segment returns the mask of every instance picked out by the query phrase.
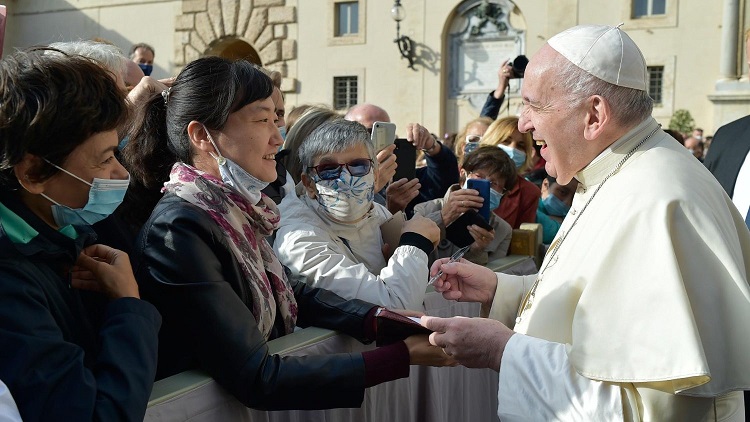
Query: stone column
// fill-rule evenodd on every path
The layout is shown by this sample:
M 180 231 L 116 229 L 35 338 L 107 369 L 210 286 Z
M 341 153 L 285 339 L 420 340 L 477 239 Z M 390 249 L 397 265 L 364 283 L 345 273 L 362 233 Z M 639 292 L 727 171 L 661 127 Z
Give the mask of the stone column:
M 734 80 L 738 79 L 737 61 L 738 55 L 739 14 L 739 0 L 724 0 L 724 6 L 722 30 L 721 53 L 720 72 L 722 80 Z

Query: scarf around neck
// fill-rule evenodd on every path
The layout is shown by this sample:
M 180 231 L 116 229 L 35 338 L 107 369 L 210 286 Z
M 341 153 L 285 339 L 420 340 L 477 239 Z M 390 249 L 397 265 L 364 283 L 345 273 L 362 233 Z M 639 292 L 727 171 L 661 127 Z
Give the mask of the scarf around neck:
M 276 204 L 264 194 L 258 204 L 253 204 L 220 179 L 186 164 L 178 162 L 172 168 L 169 181 L 164 185 L 164 191 L 172 193 L 207 212 L 216 224 L 221 227 L 236 260 L 242 270 L 245 284 L 252 293 L 252 307 L 251 311 L 257 322 L 260 331 L 267 340 L 272 331 L 278 310 L 283 320 L 286 334 L 293 332 L 297 316 L 297 303 L 282 267 L 266 239 L 279 225 L 280 217 Z

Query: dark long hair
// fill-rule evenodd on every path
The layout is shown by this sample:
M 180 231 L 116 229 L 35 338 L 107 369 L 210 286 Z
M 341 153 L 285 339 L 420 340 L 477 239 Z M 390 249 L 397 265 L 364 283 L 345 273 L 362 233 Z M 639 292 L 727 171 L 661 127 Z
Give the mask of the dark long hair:
M 272 81 L 256 66 L 244 60 L 232 61 L 218 57 L 204 57 L 189 63 L 175 79 L 170 89 L 161 93 L 155 93 L 149 100 L 138 107 L 135 119 L 128 133 L 129 141 L 123 152 L 123 162 L 131 176 L 131 184 L 120 214 L 132 225 L 139 227 L 147 220 L 155 205 L 161 197 L 161 188 L 168 179 L 171 168 L 178 161 L 193 165 L 193 154 L 187 128 L 191 121 L 202 122 L 208 129 L 222 130 L 230 114 L 253 102 L 270 97 L 273 91 Z

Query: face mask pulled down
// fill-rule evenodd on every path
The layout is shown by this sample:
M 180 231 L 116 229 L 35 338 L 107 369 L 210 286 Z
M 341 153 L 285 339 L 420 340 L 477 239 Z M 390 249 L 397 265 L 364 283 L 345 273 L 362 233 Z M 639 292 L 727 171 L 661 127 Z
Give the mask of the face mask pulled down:
M 269 183 L 258 179 L 234 162 L 228 159 L 222 155 L 207 128 L 204 126 L 208 138 L 215 149 L 217 153 L 209 153 L 217 162 L 222 180 L 226 184 L 232 187 L 253 204 L 257 204 L 261 198 L 261 190 L 265 188 Z
M 317 191 L 317 200 L 324 212 L 337 221 L 347 223 L 355 222 L 364 217 L 371 207 L 374 197 L 374 184 L 375 180 L 373 170 L 363 176 L 352 176 L 347 169 L 342 169 L 338 178 L 331 180 L 323 180 L 316 176 L 313 178 Z
M 116 179 L 102 179 L 96 178 L 90 183 L 78 176 L 52 163 L 45 159 L 50 165 L 67 174 L 90 186 L 89 195 L 89 199 L 84 207 L 75 209 L 61 204 L 42 193 L 41 196 L 53 203 L 51 209 L 54 221 L 60 228 L 70 225 L 92 225 L 104 219 L 113 213 L 116 208 L 122 203 L 129 184 L 129 178 L 124 180 Z

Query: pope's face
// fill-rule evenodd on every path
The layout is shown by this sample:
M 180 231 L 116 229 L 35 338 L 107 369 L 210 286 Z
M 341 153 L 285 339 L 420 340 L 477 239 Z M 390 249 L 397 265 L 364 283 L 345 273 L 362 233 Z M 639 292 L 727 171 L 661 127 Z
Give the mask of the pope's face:
M 520 131 L 525 133 L 532 130 L 533 140 L 545 142 L 540 153 L 546 161 L 545 169 L 551 175 L 557 178 L 559 183 L 566 184 L 588 163 L 580 154 L 586 115 L 582 104 L 571 101 L 569 96 L 559 84 L 558 67 L 566 59 L 546 44 L 531 60 L 526 70 L 524 82 L 522 89 L 523 106 L 518 125 Z

